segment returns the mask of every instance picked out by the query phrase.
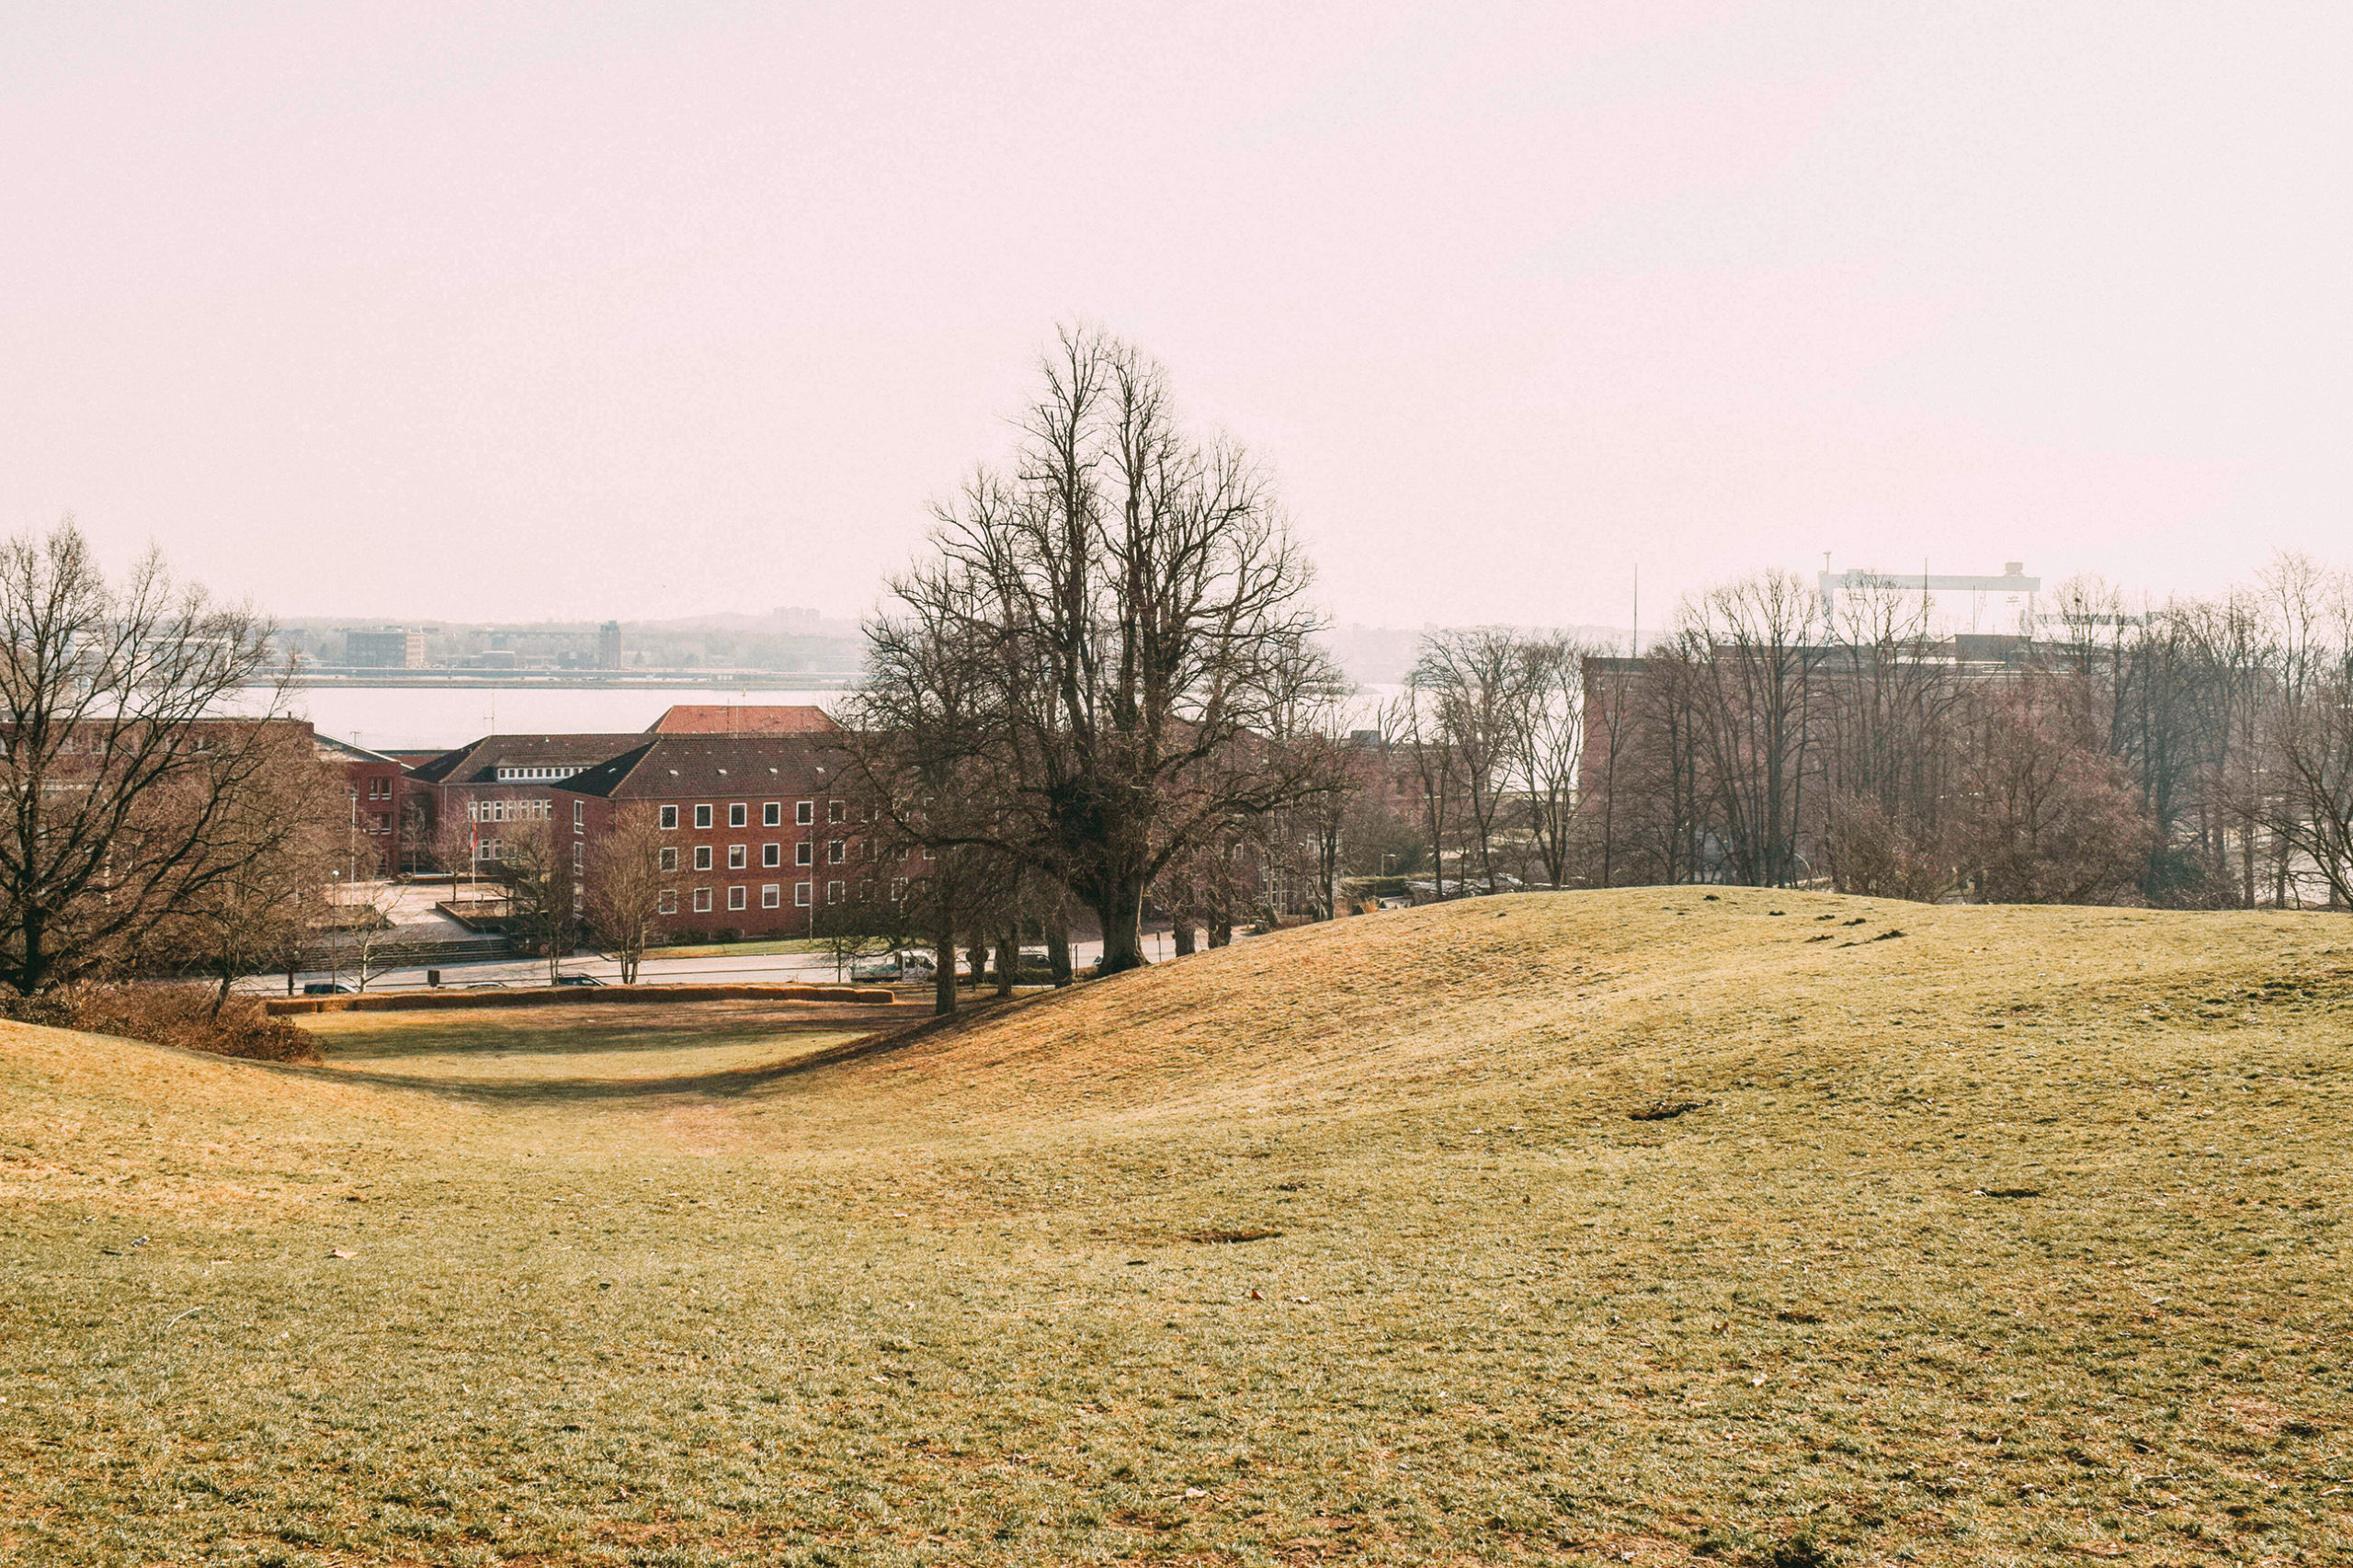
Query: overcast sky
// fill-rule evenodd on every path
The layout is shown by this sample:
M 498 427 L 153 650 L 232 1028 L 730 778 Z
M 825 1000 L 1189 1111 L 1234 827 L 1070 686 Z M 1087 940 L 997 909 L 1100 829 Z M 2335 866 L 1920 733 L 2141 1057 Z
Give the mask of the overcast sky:
M 151 540 L 196 575 L 288 616 L 635 618 L 800 604 L 855 615 L 922 539 L 927 501 L 1004 445 L 1040 347 L 1060 319 L 1099 321 L 1163 358 L 1188 408 L 1268 458 L 1344 622 L 1623 622 L 1638 562 L 1647 623 L 1680 591 L 1763 564 L 1952 571 L 2099 572 L 2155 593 L 2246 576 L 2278 546 L 2353 560 L 2353 6 L 2120 4 L 1017 6 L 636 6 L 0 8 L 0 525 L 41 528 L 70 510 L 115 558 Z

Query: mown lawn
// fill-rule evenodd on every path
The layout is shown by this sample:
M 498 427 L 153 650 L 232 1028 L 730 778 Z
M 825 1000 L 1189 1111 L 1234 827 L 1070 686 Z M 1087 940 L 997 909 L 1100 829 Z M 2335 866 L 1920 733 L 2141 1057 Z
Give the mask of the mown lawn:
M 2335 1562 L 2353 1559 L 2353 1391 L 2341 1229 L 2353 1017 L 2353 927 L 2340 919 L 1926 908 L 1812 896 L 1654 891 L 1476 902 L 1288 934 L 1009 1009 L 971 1028 L 844 1058 L 845 1033 L 724 1005 L 325 1017 L 326 1069 L 262 1068 L 17 1028 L 0 1051 L 0 1556 L 28 1562 L 590 1563 L 1233 1562 Z

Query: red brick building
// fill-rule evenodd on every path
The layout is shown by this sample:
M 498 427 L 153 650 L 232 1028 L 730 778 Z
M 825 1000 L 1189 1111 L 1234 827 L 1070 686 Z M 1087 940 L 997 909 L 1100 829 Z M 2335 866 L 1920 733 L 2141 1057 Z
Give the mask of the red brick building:
M 666 733 L 558 785 L 558 820 L 579 846 L 574 863 L 584 878 L 593 865 L 598 840 L 619 812 L 634 808 L 651 812 L 665 839 L 661 869 L 676 879 L 665 891 L 665 918 L 675 934 L 722 937 L 795 937 L 819 934 L 827 913 L 860 906 L 882 912 L 904 900 L 907 880 L 923 874 L 920 856 L 895 857 L 880 839 L 872 814 L 859 803 L 836 738 L 825 732 Z
M 299 725 L 310 737 L 316 756 L 341 774 L 349 797 L 346 874 L 360 880 L 388 877 L 399 870 L 400 824 L 408 770 L 398 759 L 316 733 L 308 721 L 286 721 Z
M 414 769 L 413 777 L 427 792 L 430 803 L 421 830 L 430 842 L 440 843 L 444 824 L 464 822 L 475 871 L 494 868 L 513 828 L 529 822 L 553 820 L 555 786 L 647 741 L 644 733 L 487 735 Z
M 460 824 L 472 870 L 489 875 L 515 833 L 545 822 L 571 849 L 576 895 L 583 894 L 599 841 L 621 811 L 642 806 L 676 842 L 665 846 L 663 869 L 676 873 L 665 919 L 674 933 L 688 937 L 794 937 L 819 934 L 827 911 L 897 904 L 908 878 L 923 874 L 920 856 L 889 858 L 848 783 L 838 728 L 814 707 L 688 706 L 674 707 L 645 732 L 636 733 L 486 736 L 414 768 L 414 787 L 427 797 L 432 837 L 442 824 Z

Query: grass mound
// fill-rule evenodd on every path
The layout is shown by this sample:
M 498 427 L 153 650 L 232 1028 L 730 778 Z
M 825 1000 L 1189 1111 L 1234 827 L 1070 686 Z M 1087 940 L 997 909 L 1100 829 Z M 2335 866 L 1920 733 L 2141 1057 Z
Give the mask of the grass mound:
M 2342 1234 L 2353 927 L 2338 917 L 1935 908 L 1797 895 L 1673 889 L 1478 901 L 1292 932 L 1019 1005 L 880 1051 L 857 1047 L 851 1023 L 734 1006 L 323 1017 L 324 1068 L 224 1062 L 22 1027 L 0 1035 L 0 1558 L 51 1562 L 1069 1562 L 1133 1556 L 1210 1562 L 2332 1562 L 2353 1553 L 2353 1399 Z

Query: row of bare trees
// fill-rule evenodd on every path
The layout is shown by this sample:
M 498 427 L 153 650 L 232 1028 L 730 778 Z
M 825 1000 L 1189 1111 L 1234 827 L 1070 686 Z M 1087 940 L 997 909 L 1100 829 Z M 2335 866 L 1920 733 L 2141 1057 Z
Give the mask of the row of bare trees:
M 1448 892 L 1446 868 L 1450 857 L 1459 891 L 1476 880 L 1480 891 L 1494 892 L 1509 881 L 1565 887 L 1572 878 L 1579 829 L 1577 772 L 1584 726 L 1579 687 L 1587 647 L 1563 635 L 1483 628 L 1437 632 L 1425 639 L 1405 689 L 1381 716 L 1391 755 L 1414 776 L 1422 835 L 1438 893 Z
M 2134 610 L 2098 581 L 2071 581 L 2025 637 L 1960 651 L 1931 634 L 1928 607 L 1914 592 L 1863 588 L 1829 606 L 1799 579 L 1772 573 L 1722 588 L 1688 606 L 1673 631 L 1638 660 L 1597 660 L 1588 665 L 1581 829 L 1586 881 L 1603 884 L 1711 880 L 1772 885 L 1815 881 L 1856 892 L 1930 899 L 1956 892 L 2002 902 L 2138 902 L 2190 907 L 2353 901 L 2353 584 L 2300 557 L 2281 557 L 2248 589 Z

